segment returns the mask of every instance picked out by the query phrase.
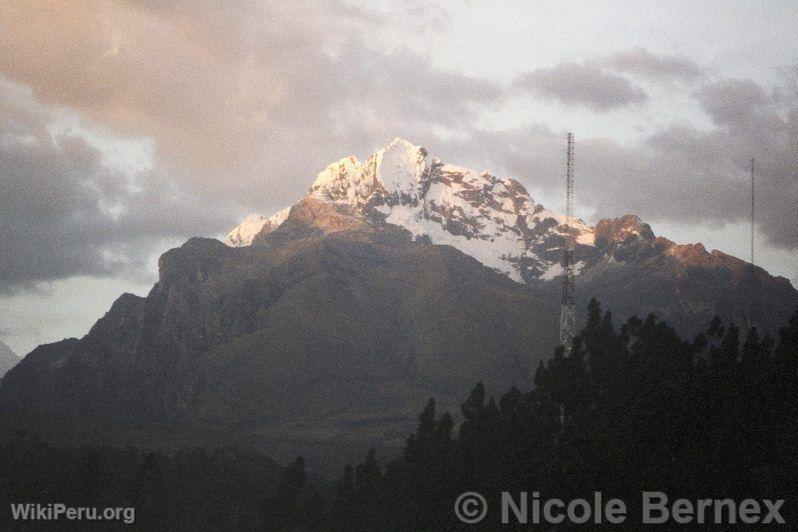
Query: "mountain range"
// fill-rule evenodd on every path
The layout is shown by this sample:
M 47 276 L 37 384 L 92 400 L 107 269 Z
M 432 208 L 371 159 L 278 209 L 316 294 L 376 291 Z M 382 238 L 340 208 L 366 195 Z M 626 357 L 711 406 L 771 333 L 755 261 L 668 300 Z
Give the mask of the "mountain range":
M 686 335 L 698 334 L 706 320 L 716 315 L 728 322 L 751 323 L 773 335 L 787 321 L 798 300 L 798 293 L 786 278 L 770 276 L 765 270 L 717 250 L 708 252 L 702 244 L 679 244 L 653 233 L 651 227 L 634 214 L 600 220 L 593 227 L 578 219 L 569 220 L 534 201 L 521 182 L 447 164 L 428 154 L 425 148 L 397 139 L 362 162 L 351 156 L 330 165 L 319 174 L 304 200 L 269 217 L 253 214 L 229 233 L 225 243 L 238 247 L 252 245 L 290 220 L 295 209 L 313 210 L 315 205 L 334 206 L 340 217 L 333 223 L 322 224 L 325 232 L 337 231 L 360 223 L 376 229 L 396 228 L 411 241 L 451 246 L 513 280 L 558 295 L 562 279 L 563 246 L 570 230 L 575 236 L 575 271 L 580 310 L 591 297 L 597 297 L 622 317 L 653 313 L 669 321 Z
M 0 379 L 19 362 L 19 357 L 4 343 L 0 342 Z
M 566 218 L 536 203 L 520 182 L 446 164 L 412 143 L 397 139 L 362 162 L 351 156 L 324 168 L 301 201 L 271 216 L 252 215 L 230 232 L 225 243 L 196 237 L 159 258 L 159 279 L 146 298 L 124 293 L 86 336 L 37 347 L 0 384 L 0 420 L 34 427 L 56 441 L 83 441 L 88 437 L 141 446 L 229 443 L 254 447 L 281 461 L 301 452 L 333 467 L 359 458 L 367 447 L 398 449 L 427 397 L 435 397 L 443 409 L 456 411 L 458 402 L 477 380 L 496 392 L 512 386 L 529 389 L 537 364 L 551 356 L 557 346 L 562 249 L 570 227 L 576 238 L 576 287 L 580 311 L 594 295 L 619 317 L 656 313 L 687 335 L 700 331 L 714 315 L 742 324 L 748 319 L 769 334 L 786 322 L 798 303 L 798 294 L 788 281 L 733 257 L 696 244 L 680 245 L 657 235 L 635 215 L 601 220 L 593 226 Z

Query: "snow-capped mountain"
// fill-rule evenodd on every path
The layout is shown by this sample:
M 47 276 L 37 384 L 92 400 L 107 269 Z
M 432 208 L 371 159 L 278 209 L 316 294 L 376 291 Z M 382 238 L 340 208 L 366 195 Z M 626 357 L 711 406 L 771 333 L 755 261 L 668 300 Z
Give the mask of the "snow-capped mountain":
M 448 164 L 429 154 L 426 149 L 398 138 L 362 162 L 351 156 L 335 162 L 319 173 L 304 199 L 269 218 L 253 214 L 229 234 L 226 244 L 238 247 L 270 241 L 283 242 L 305 237 L 310 226 L 317 233 L 326 234 L 353 228 L 396 233 L 416 242 L 451 246 L 516 281 L 541 286 L 556 299 L 562 272 L 562 250 L 568 230 L 567 218 L 536 203 L 520 182 Z M 573 219 L 570 225 L 576 237 L 577 306 L 585 306 L 588 297 L 597 297 L 621 315 L 656 313 L 689 335 L 697 331 L 698 324 L 715 315 L 744 324 L 753 308 L 760 327 L 773 333 L 790 315 L 798 294 L 787 279 L 771 276 L 764 270 L 719 251 L 707 251 L 702 244 L 679 244 L 653 233 L 650 226 L 634 215 L 599 220 L 594 227 Z
M 560 259 L 567 229 L 566 219 L 536 203 L 518 182 L 445 164 L 419 147 L 398 139 L 361 162 L 351 156 L 323 169 L 303 199 L 272 217 L 252 216 L 230 234 L 226 245 L 214 239 L 194 238 L 159 257 L 159 280 L 145 298 L 124 293 L 84 337 L 38 346 L 0 382 L 0 411 L 57 419 L 94 419 L 103 430 L 139 443 L 143 426 L 172 440 L 176 435 L 262 447 L 281 459 L 315 452 L 352 461 L 372 446 L 397 443 L 414 427 L 419 397 L 436 397 L 444 410 L 454 408 L 477 379 L 493 390 L 529 387 L 538 364 L 552 355 L 559 341 Z M 798 307 L 798 293 L 787 280 L 717 251 L 708 252 L 701 244 L 679 245 L 657 235 L 635 215 L 598 221 L 593 228 L 576 220 L 578 275 L 575 282 L 577 321 L 593 296 L 618 320 L 654 313 L 690 339 L 716 315 L 726 323 L 751 323 L 773 337 Z M 120 435 L 119 419 L 130 423 L 131 433 Z
M 286 208 L 269 217 L 253 214 L 247 217 L 235 228 L 227 235 L 226 242 L 229 246 L 240 247 L 250 245 L 255 236 L 262 231 L 265 227 L 267 231 L 271 231 L 277 228 L 287 219 L 290 208 Z
M 319 173 L 305 200 L 333 204 L 373 224 L 388 224 L 405 229 L 410 238 L 453 247 L 517 281 L 552 278 L 560 274 L 561 249 L 567 229 L 566 218 L 534 202 L 527 190 L 517 181 L 447 164 L 428 154 L 424 148 L 398 138 L 361 162 L 351 156 L 335 162 Z M 229 233 L 226 243 L 236 247 L 249 245 L 260 231 L 271 232 L 288 219 L 290 209 L 285 209 L 269 218 L 253 214 Z M 579 246 L 594 246 L 593 229 L 580 220 L 573 220 L 572 225 Z

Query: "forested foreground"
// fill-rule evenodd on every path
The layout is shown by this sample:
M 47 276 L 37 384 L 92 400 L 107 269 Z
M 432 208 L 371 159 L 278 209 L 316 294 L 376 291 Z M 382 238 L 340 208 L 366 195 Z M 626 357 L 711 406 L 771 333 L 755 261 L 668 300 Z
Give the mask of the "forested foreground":
M 130 528 L 125 522 L 103 523 L 79 523 L 38 521 L 23 523 L 12 521 L 11 504 L 61 504 L 71 507 L 134 508 L 134 524 L 143 529 L 175 530 L 219 530 L 240 527 L 254 529 L 258 521 L 258 511 L 263 501 L 273 490 L 280 471 L 278 464 L 259 454 L 238 449 L 205 449 L 195 448 L 176 451 L 141 452 L 131 448 L 119 449 L 108 447 L 59 448 L 50 446 L 34 436 L 19 433 L 3 436 L 0 449 L 0 530 L 53 529 L 82 529 L 91 524 L 102 530 Z
M 70 505 L 136 506 L 136 523 L 145 528 L 218 528 L 296 530 L 440 530 L 466 527 L 455 517 L 454 502 L 462 492 L 473 491 L 484 495 L 491 510 L 476 528 L 496 529 L 500 524 L 500 492 L 538 492 L 541 499 L 592 499 L 595 491 L 627 502 L 627 528 L 638 520 L 641 491 L 660 491 L 675 499 L 788 499 L 781 513 L 789 523 L 796 523 L 795 498 L 798 489 L 798 312 L 775 339 L 761 338 L 754 328 L 743 335 L 736 326 L 725 326 L 715 319 L 701 336 L 687 342 L 657 318 L 630 319 L 618 329 L 594 300 L 589 307 L 589 318 L 569 357 L 560 352 L 537 369 L 533 390 L 525 393 L 513 389 L 494 400 L 479 383 L 464 403 L 456 420 L 448 413 L 437 413 L 431 399 L 398 457 L 382 466 L 372 451 L 361 464 L 347 468 L 334 487 L 308 479 L 302 457 L 279 472 L 273 462 L 252 452 L 223 450 L 141 453 L 133 450 L 53 448 L 24 433 L 6 439 L 0 450 L 0 500 L 5 506 L 0 523 L 8 523 L 7 502 L 62 502 Z
M 380 468 L 372 452 L 358 467 L 346 469 L 323 516 L 318 513 L 318 500 L 303 482 L 301 459 L 282 473 L 279 492 L 265 502 L 263 517 L 274 529 L 313 528 L 376 530 L 462 528 L 452 508 L 458 495 L 473 490 L 487 497 L 489 508 L 498 509 L 500 492 L 540 492 L 540 499 L 581 497 L 592 501 L 594 491 L 626 501 L 628 508 L 627 526 L 639 519 L 641 491 L 661 491 L 673 499 L 788 499 L 781 512 L 788 523 L 795 523 L 798 467 L 798 312 L 776 340 L 760 337 L 754 328 L 742 337 L 737 326 L 724 327 L 716 318 L 696 340 L 684 341 L 666 324 L 652 316 L 643 321 L 633 318 L 616 330 L 607 311 L 604 315 L 595 300 L 589 305 L 589 318 L 569 357 L 560 352 L 537 370 L 534 389 L 526 394 L 512 389 L 496 400 L 478 384 L 461 407 L 462 421 L 457 427 L 450 413 L 436 414 L 434 401 L 429 401 L 399 458 Z M 500 511 L 489 512 L 480 526 L 496 529 L 500 523 Z

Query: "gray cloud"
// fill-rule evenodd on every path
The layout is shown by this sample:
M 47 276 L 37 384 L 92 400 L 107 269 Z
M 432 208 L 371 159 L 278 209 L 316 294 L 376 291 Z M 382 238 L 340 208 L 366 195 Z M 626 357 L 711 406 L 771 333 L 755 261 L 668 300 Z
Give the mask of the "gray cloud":
M 474 120 L 476 108 L 500 93 L 487 82 L 433 68 L 428 59 L 406 52 L 383 53 L 367 45 L 372 35 L 382 27 L 384 13 L 354 8 L 344 2 L 234 2 L 221 7 L 179 4 L 90 2 L 83 9 L 53 1 L 49 8 L 21 2 L 1 7 L 5 28 L 0 34 L 0 69 L 8 77 L 32 87 L 36 98 L 44 104 L 66 106 L 121 135 L 140 135 L 152 138 L 159 161 L 187 191 L 208 195 L 225 195 L 253 208 L 252 198 L 267 198 L 272 207 L 295 199 L 298 180 L 303 182 L 331 159 L 339 157 L 335 145 L 369 150 L 392 124 L 404 131 L 410 124 L 420 137 L 459 118 L 461 124 Z M 293 157 L 297 149 L 310 155 L 304 158 Z
M 798 250 L 798 97 L 793 96 L 785 111 L 786 96 L 770 96 L 759 86 L 751 81 L 725 79 L 706 85 L 696 96 L 716 126 L 708 131 L 682 125 L 668 125 L 631 146 L 600 138 L 576 138 L 577 198 L 582 205 L 595 208 L 600 217 L 635 212 L 650 221 L 722 224 L 747 221 L 749 213 L 749 159 L 756 157 L 758 170 L 758 228 L 775 247 Z M 556 132 L 544 127 L 526 127 L 509 130 L 479 131 L 466 141 L 448 144 L 443 149 L 479 167 L 489 165 L 544 191 L 560 190 L 562 177 L 564 132 Z
M 105 156 L 82 136 L 72 133 L 51 133 L 52 115 L 25 95 L 23 91 L 6 83 L 0 83 L 0 175 L 2 203 L 0 211 L 0 240 L 3 244 L 3 252 L 0 256 L 0 293 L 7 293 L 20 288 L 31 288 L 40 283 L 77 275 L 102 276 L 123 273 L 134 276 L 143 268 L 142 261 L 159 240 L 182 236 L 193 231 L 207 231 L 221 220 L 214 212 L 224 212 L 225 204 L 221 202 L 217 211 L 207 210 L 200 216 L 195 213 L 200 200 L 175 193 L 155 174 L 138 175 L 134 186 L 131 175 L 110 165 Z
M 600 62 L 619 71 L 646 78 L 667 80 L 696 81 L 706 76 L 705 72 L 696 62 L 688 58 L 653 54 L 642 47 L 636 47 L 614 54 L 606 60 Z
M 0 232 L 6 252 L 0 259 L 0 291 L 76 275 L 132 274 L 162 240 L 216 234 L 249 210 L 268 211 L 295 202 L 321 167 L 349 153 L 363 154 L 397 135 L 440 150 L 449 161 L 483 167 L 490 166 L 548 190 L 558 190 L 561 174 L 562 134 L 543 127 L 488 132 L 477 127 L 484 110 L 502 105 L 507 93 L 496 83 L 435 67 L 428 58 L 400 48 L 387 52 L 373 46 L 373 34 L 390 24 L 391 13 L 334 2 L 256 3 L 242 0 L 219 7 L 157 2 L 88 2 L 84 8 L 53 1 L 49 6 L 18 1 L 0 4 L 0 74 L 31 90 L 28 95 L 0 84 L 0 153 L 5 193 Z M 603 215 L 636 212 L 652 220 L 725 222 L 745 219 L 748 158 L 757 156 L 762 174 L 760 229 L 778 246 L 796 247 L 797 106 L 795 93 L 769 93 L 751 81 L 723 80 L 703 86 L 694 95 L 716 127 L 708 132 L 685 126 L 665 127 L 632 147 L 607 139 L 577 139 L 578 186 L 591 192 L 579 196 Z M 515 87 L 539 96 L 600 111 L 628 108 L 648 100 L 645 91 L 607 68 L 646 78 L 702 80 L 691 61 L 633 50 L 590 63 L 566 63 L 524 74 Z M 57 133 L 62 106 L 79 113 L 81 122 L 122 138 L 151 140 L 156 169 L 135 177 L 108 164 L 104 152 L 76 133 Z M 413 32 L 422 31 L 425 20 L 433 29 L 445 23 L 445 12 L 416 4 Z M 461 142 L 447 141 L 441 131 L 454 131 Z
M 775 115 L 771 100 L 762 87 L 752 80 L 724 79 L 704 86 L 695 94 L 704 109 L 717 124 L 731 127 L 735 129 L 743 129 L 753 126 L 759 126 L 759 119 L 778 119 Z
M 81 4 L 11 2 L 0 5 L 0 75 L 33 91 L 20 106 L 5 105 L 5 113 L 23 116 L 3 121 L 5 132 L 16 127 L 18 140 L 1 147 L 14 200 L 4 216 L 19 216 L 5 227 L 5 235 L 15 246 L 0 268 L 4 288 L 82 274 L 101 275 L 133 268 L 160 239 L 217 234 L 247 211 L 277 209 L 296 200 L 323 166 L 349 153 L 364 153 L 397 134 L 432 144 L 441 128 L 470 128 L 481 109 L 501 101 L 503 90 L 493 83 L 433 67 L 428 59 L 400 48 L 387 54 L 368 45 L 372 33 L 387 24 L 390 13 L 353 7 L 345 2 L 251 2 L 244 0 L 220 6 L 154 2 L 89 2 Z M 156 168 L 130 188 L 129 176 L 106 165 L 102 151 L 72 134 L 51 139 L 44 132 L 58 125 L 57 108 L 73 109 L 91 127 L 97 126 L 121 138 L 152 140 Z M 442 23 L 445 12 L 417 5 L 406 8 L 425 15 L 414 22 L 415 31 Z M 9 86 L 0 88 L 10 102 Z M 35 136 L 35 144 L 23 140 Z
M 703 87 L 696 95 L 704 109 L 720 128 L 712 135 L 713 144 L 707 147 L 718 158 L 729 156 L 746 161 L 751 157 L 757 158 L 758 192 L 760 197 L 759 226 L 773 244 L 781 247 L 798 248 L 798 155 L 798 92 L 795 88 L 798 75 L 793 73 L 791 93 L 774 92 L 770 94 L 752 80 L 724 79 Z
M 625 78 L 602 70 L 591 64 L 581 64 L 566 62 L 550 68 L 543 68 L 523 74 L 517 81 L 517 85 L 540 97 L 558 100 L 568 105 L 581 105 L 592 109 L 601 111 L 644 103 L 648 98 L 647 93 Z

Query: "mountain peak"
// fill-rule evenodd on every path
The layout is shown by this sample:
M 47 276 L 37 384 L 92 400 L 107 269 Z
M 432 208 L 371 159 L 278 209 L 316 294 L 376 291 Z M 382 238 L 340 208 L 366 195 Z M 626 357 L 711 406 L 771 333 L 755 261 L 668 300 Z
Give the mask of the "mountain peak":
M 386 151 L 395 149 L 398 147 L 406 151 L 417 151 L 420 149 L 422 149 L 420 145 L 416 145 L 409 141 L 400 137 L 396 137 L 384 148 Z
M 255 237 L 265 229 L 269 232 L 280 226 L 287 218 L 289 214 L 290 208 L 285 208 L 270 217 L 266 217 L 256 214 L 252 214 L 248 216 L 235 228 L 228 234 L 225 243 L 233 247 L 240 247 L 250 245 Z
M 642 221 L 637 215 L 627 214 L 617 218 L 607 218 L 599 220 L 595 227 L 595 238 L 599 245 L 605 245 L 622 243 L 630 239 L 642 239 L 646 241 L 652 241 L 656 238 L 650 226 Z
M 307 200 L 335 205 L 349 215 L 377 226 L 385 224 L 402 228 L 410 239 L 451 246 L 517 281 L 556 278 L 562 247 L 567 231 L 565 217 L 535 203 L 525 188 L 517 181 L 444 163 L 421 146 L 398 137 L 363 161 L 351 156 L 336 161 L 321 171 L 309 189 Z M 290 215 L 284 215 L 267 225 L 263 217 L 250 218 L 228 236 L 228 244 L 235 246 L 249 245 L 258 231 L 271 232 Z M 593 246 L 593 229 L 578 220 L 573 223 L 579 246 Z
M 375 195 L 387 197 L 418 197 L 418 190 L 422 177 L 429 168 L 426 158 L 427 154 L 426 150 L 403 139 L 395 138 L 392 142 L 368 157 L 366 161 L 360 162 L 353 156 L 342 159 L 330 165 L 319 173 L 310 190 L 310 194 L 318 200 L 347 204 L 355 208 L 359 208 L 369 203 Z
M 0 379 L 18 363 L 20 359 L 9 347 L 2 342 L 0 342 Z
M 257 235 L 266 235 L 279 229 L 285 221 L 292 218 L 325 232 L 367 226 L 377 230 L 388 226 L 412 240 L 453 247 L 518 282 L 552 281 L 562 275 L 562 252 L 568 232 L 567 218 L 535 203 L 525 187 L 517 181 L 448 164 L 429 154 L 426 149 L 398 136 L 362 161 L 352 155 L 332 163 L 319 173 L 305 198 L 294 208 L 284 209 L 270 217 L 250 215 L 228 235 L 226 243 L 234 247 L 251 245 Z M 614 265 L 664 253 L 675 258 L 683 268 L 694 263 L 737 271 L 742 267 L 733 261 L 716 259 L 713 263 L 703 246 L 677 246 L 666 238 L 656 236 L 649 225 L 632 213 L 620 217 L 602 219 L 593 228 L 578 220 L 571 221 L 576 235 L 575 269 L 578 276 L 591 271 L 591 276 L 601 275 Z

